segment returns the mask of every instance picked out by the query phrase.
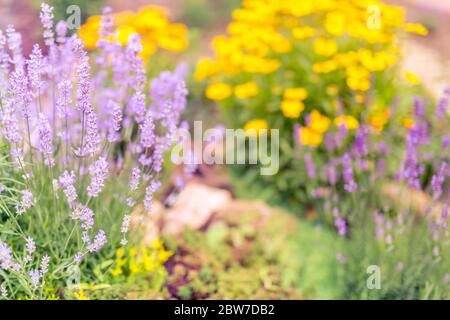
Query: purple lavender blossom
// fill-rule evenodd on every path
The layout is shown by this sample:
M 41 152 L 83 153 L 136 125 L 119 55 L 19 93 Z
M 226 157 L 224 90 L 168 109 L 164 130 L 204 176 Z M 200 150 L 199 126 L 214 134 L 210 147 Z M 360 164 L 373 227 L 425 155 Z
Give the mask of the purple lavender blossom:
M 63 44 L 66 42 L 66 38 L 68 29 L 68 26 L 66 22 L 62 20 L 56 24 L 55 29 L 57 36 L 56 40 L 58 44 Z
M 137 91 L 139 92 L 134 93 L 134 94 L 130 100 L 128 107 L 128 109 L 129 113 L 135 117 L 136 121 L 136 122 L 141 123 L 146 115 L 147 111 L 145 100 L 145 95 L 141 92 Z M 151 116 L 151 113 L 150 115 L 147 116 Z
M 5 299 L 9 298 L 8 297 L 8 291 L 6 287 L 5 283 L 2 283 L 0 286 L 0 296 Z
M 361 126 L 357 131 L 355 141 L 353 145 L 353 150 L 352 150 L 355 155 L 362 158 L 363 157 L 367 156 L 368 152 L 368 145 L 367 147 L 368 140 L 367 142 L 368 136 L 368 131 L 367 127 L 363 126 Z
M 149 148 L 154 144 L 155 140 L 155 134 L 154 136 L 155 126 L 154 121 L 151 112 L 148 112 L 144 119 L 143 123 L 140 125 L 141 145 L 145 148 Z
M 90 104 L 90 93 L 91 89 L 90 74 L 90 70 L 89 59 L 85 50 L 82 41 L 79 39 L 75 39 L 77 40 L 73 43 L 74 47 L 74 51 L 78 58 L 80 62 L 76 70 L 77 82 L 78 82 L 76 98 L 77 96 L 77 109 L 82 112 L 84 112 L 89 108 Z
M 35 287 L 39 285 L 39 282 L 41 278 L 41 274 L 38 269 L 33 269 L 33 270 L 29 272 L 30 281 L 33 286 Z
M 83 254 L 80 252 L 79 252 L 75 254 L 73 261 L 76 263 L 81 263 L 83 258 Z
M 88 251 L 92 253 L 93 252 L 97 252 L 107 243 L 107 239 L 106 234 L 104 231 L 105 230 L 99 230 L 99 231 L 94 238 L 94 239 L 90 245 L 88 247 Z
M 307 174 L 310 179 L 314 179 L 316 176 L 316 171 L 313 159 L 309 153 L 305 154 L 304 153 L 304 157 L 305 165 L 307 170 Z
M 22 38 L 20 33 L 16 32 L 16 31 L 12 25 L 8 25 L 6 30 L 8 47 L 9 49 L 12 53 L 12 62 L 15 66 L 15 70 L 23 69 L 24 65 L 24 58 L 22 52 Z
M 14 110 L 20 110 L 22 115 L 27 119 L 30 117 L 31 113 L 30 107 L 31 97 L 30 93 L 28 89 L 28 83 L 29 81 L 24 69 L 20 68 L 14 71 L 11 75 L 10 80 L 10 85 L 8 91 L 11 96 L 11 102 L 14 106 Z
M 325 133 L 325 145 L 328 153 L 332 153 L 335 149 L 336 148 L 334 138 L 335 137 L 331 134 L 327 133 L 326 135 Z
M 450 146 L 450 135 L 444 135 L 443 137 L 442 135 L 441 141 L 441 145 L 442 149 L 445 149 Z
M 111 124 L 109 130 L 108 138 L 107 138 L 109 142 L 113 142 L 118 141 L 120 140 L 120 136 L 119 132 L 121 128 L 121 124 L 123 117 L 122 110 L 119 104 L 115 103 L 115 102 L 110 100 L 108 104 L 108 109 L 111 110 Z
M 10 99 L 6 99 L 3 108 L 3 112 L 1 116 L 2 129 L 1 131 L 4 136 L 9 143 L 13 145 L 18 145 L 21 143 L 22 139 L 21 133 L 19 127 L 19 123 L 15 111 L 13 107 L 14 102 Z
M 449 212 L 449 208 L 450 207 L 446 206 L 442 209 L 441 215 L 441 219 L 447 219 L 448 217 Z
M 76 181 L 74 170 L 69 173 L 66 169 L 63 174 L 59 177 L 59 182 L 61 186 L 69 204 L 70 206 L 74 203 L 77 198 L 77 194 L 76 190 L 74 186 Z
M 347 232 L 347 224 L 345 220 L 341 218 L 337 218 L 334 223 L 336 228 L 338 229 L 338 232 L 340 236 L 345 236 Z
M 121 228 L 121 233 L 127 233 L 130 225 L 131 220 L 131 216 L 129 215 L 125 215 L 123 219 L 122 225 Z
M 91 177 L 91 184 L 87 188 L 87 192 L 90 197 L 97 197 L 103 188 L 106 178 L 108 177 L 109 165 L 105 157 L 101 157 L 89 167 L 89 173 Z
M 102 15 L 99 28 L 99 36 L 103 38 L 107 38 L 108 37 L 113 33 L 114 29 L 114 25 L 112 12 L 112 8 L 108 6 L 105 6 L 102 11 Z
M 145 195 L 143 203 L 144 203 L 144 207 L 146 211 L 150 211 L 152 210 L 153 202 L 153 196 L 156 191 L 161 187 L 161 183 L 158 181 L 152 181 L 148 187 L 146 188 Z
M 82 229 L 85 231 L 89 230 L 93 228 L 95 222 L 94 219 L 94 213 L 91 209 L 80 204 L 78 204 L 73 210 L 71 214 L 71 218 L 74 220 L 79 220 L 82 222 L 81 225 Z
M 29 60 L 27 61 L 28 69 L 28 75 L 33 96 L 38 97 L 41 92 L 41 88 L 43 87 L 42 74 L 44 69 L 43 58 L 42 52 L 37 43 L 33 48 Z
M 22 193 L 21 201 L 16 207 L 16 211 L 18 215 L 22 215 L 24 213 L 34 205 L 34 199 L 33 195 L 30 190 L 26 190 L 28 189 L 22 191 Z
M 89 230 L 93 228 L 94 224 L 94 213 L 90 208 L 86 207 L 78 207 L 80 211 L 80 212 L 76 214 L 79 214 L 79 220 L 82 222 L 81 227 L 85 230 Z
M 436 117 L 439 119 L 443 119 L 447 113 L 448 105 L 449 103 L 450 93 L 447 93 L 447 90 L 449 90 L 450 88 L 448 89 L 444 91 L 444 96 L 439 99 L 437 104 L 436 111 Z
M 346 138 L 348 134 L 348 130 L 345 124 L 341 124 L 338 128 L 338 131 L 335 138 L 335 143 L 338 148 L 341 148 L 343 145 Z
M 294 140 L 296 145 L 299 145 L 300 143 L 299 139 L 300 131 L 301 126 L 299 124 L 295 124 L 293 130 Z
M 40 273 L 43 278 L 44 276 L 48 271 L 50 260 L 50 258 L 46 253 L 42 258 L 40 266 Z
M 85 110 L 86 124 L 86 130 L 85 145 L 81 147 L 83 151 L 79 153 L 83 156 L 87 154 L 93 155 L 99 151 L 99 146 L 101 139 L 98 129 L 98 116 L 90 104 Z
M 125 215 L 123 219 L 121 228 L 121 232 L 123 235 L 123 237 L 121 241 L 121 245 L 124 246 L 128 243 L 128 241 L 125 236 L 125 235 L 128 231 L 130 226 L 131 220 L 131 216 L 129 215 Z
M 420 143 L 421 139 L 420 131 L 413 129 L 409 131 L 407 138 L 407 148 L 406 155 L 401 173 L 403 178 L 407 181 L 409 186 L 412 188 L 419 189 L 421 188 L 420 177 L 424 170 L 424 166 L 420 164 L 417 155 L 417 147 Z
M 161 144 L 157 144 L 154 149 L 153 151 L 152 158 L 152 170 L 153 170 L 157 173 L 159 173 L 162 169 L 162 165 L 164 160 L 163 155 L 164 150 L 162 145 Z
M 343 172 L 342 172 L 345 185 L 344 186 L 344 190 L 350 193 L 354 192 L 356 191 L 358 186 L 357 185 L 354 180 L 353 174 L 352 163 L 350 155 L 347 153 L 342 157 Z
M 6 51 L 6 44 L 7 42 L 6 37 L 3 33 L 1 29 L 0 31 L 0 97 L 2 98 L 5 94 L 5 90 L 7 87 L 8 83 L 7 79 L 9 72 L 9 63 L 10 59 L 9 55 Z
M 130 191 L 136 191 L 138 188 L 140 183 L 141 173 L 140 169 L 138 167 L 134 167 L 132 170 L 131 176 L 130 178 L 129 187 Z
M 47 166 L 52 167 L 55 162 L 53 156 L 54 149 L 53 144 L 53 136 L 52 129 L 48 120 L 44 114 L 40 112 L 39 117 L 39 124 L 38 128 L 39 140 L 38 148 L 40 152 L 44 155 L 44 162 Z
M 433 175 L 431 183 L 433 194 L 434 199 L 437 199 L 442 195 L 443 191 L 442 187 L 446 177 L 447 173 L 447 163 L 443 162 L 440 167 L 439 170 L 436 175 Z
M 53 11 L 53 7 L 52 7 L 45 3 L 41 3 L 41 11 L 40 16 L 41 22 L 44 28 L 44 31 L 43 36 L 45 40 L 45 44 L 48 46 L 53 46 L 54 42 L 53 23 L 53 17 L 54 19 Z
M 9 269 L 13 269 L 14 263 L 12 251 L 7 244 L 1 241 L 0 242 L 0 269 L 9 270 Z
M 26 263 L 31 261 L 32 260 L 32 256 L 34 253 L 36 249 L 36 246 L 34 240 L 30 237 L 28 237 L 24 240 L 26 240 L 26 257 L 24 258 L 24 262 Z
M 57 89 L 57 93 L 56 106 L 58 113 L 57 115 L 61 118 L 67 118 L 71 116 L 71 109 L 72 99 L 71 95 L 72 85 L 71 81 L 67 80 L 63 80 L 62 82 L 58 84 Z
M 414 114 L 416 118 L 417 119 L 421 119 L 425 117 L 425 112 L 426 112 L 423 100 L 419 97 L 415 97 L 414 100 Z

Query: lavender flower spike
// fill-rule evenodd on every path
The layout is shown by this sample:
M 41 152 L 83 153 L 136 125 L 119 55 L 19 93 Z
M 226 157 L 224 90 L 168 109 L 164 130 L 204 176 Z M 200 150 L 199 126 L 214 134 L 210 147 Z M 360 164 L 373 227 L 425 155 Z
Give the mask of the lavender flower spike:
M 90 197 L 97 197 L 101 191 L 104 185 L 104 183 L 108 175 L 109 166 L 108 163 L 104 157 L 100 157 L 99 159 L 92 164 L 89 168 L 89 173 L 91 177 L 91 184 L 87 188 L 87 192 Z
M 44 163 L 48 166 L 52 167 L 54 164 L 53 151 L 54 153 L 52 128 L 51 127 L 46 116 L 43 113 L 39 113 L 39 125 L 38 129 L 39 137 L 39 145 L 38 149 L 44 156 Z
M 344 186 L 345 191 L 349 192 L 350 193 L 355 192 L 357 188 L 357 185 L 354 180 L 351 159 L 348 153 L 347 153 L 343 156 L 342 160 L 343 168 L 343 177 L 345 185 Z
M 53 17 L 54 19 L 53 11 L 53 7 L 50 6 L 46 3 L 42 3 L 41 6 L 41 11 L 40 16 L 41 22 L 44 28 L 44 31 L 43 36 L 45 40 L 45 44 L 48 46 L 52 46 L 54 43 L 54 34 L 52 29 L 53 27 Z

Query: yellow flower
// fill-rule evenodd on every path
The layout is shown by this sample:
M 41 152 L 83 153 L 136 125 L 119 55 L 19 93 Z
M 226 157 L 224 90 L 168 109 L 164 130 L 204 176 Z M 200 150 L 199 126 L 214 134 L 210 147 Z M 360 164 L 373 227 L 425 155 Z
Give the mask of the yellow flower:
M 329 73 L 336 70 L 338 66 L 336 62 L 333 60 L 330 60 L 319 63 L 317 63 L 313 64 L 313 72 L 316 73 Z
M 350 88 L 354 90 L 365 91 L 369 90 L 371 86 L 369 76 L 370 78 L 370 73 L 365 69 L 361 67 L 350 67 L 348 68 L 347 69 L 347 84 Z
M 307 127 L 301 127 L 299 131 L 299 139 L 300 143 L 304 145 L 308 145 L 312 147 L 316 147 L 322 143 L 323 138 L 322 134 L 319 133 Z
M 241 99 L 245 99 L 253 97 L 257 95 L 259 90 L 257 85 L 253 82 L 249 82 L 239 85 L 237 85 L 234 90 L 236 96 Z
M 414 72 L 406 71 L 405 74 L 405 76 L 409 83 L 413 85 L 417 85 L 421 83 L 421 81 L 420 77 L 413 73 Z
M 117 39 L 122 45 L 126 45 L 127 42 L 130 35 L 136 33 L 136 29 L 133 27 L 129 25 L 125 25 L 121 26 L 118 26 L 117 29 Z
M 78 293 L 76 292 L 74 293 L 75 299 L 80 300 L 90 300 L 90 298 L 84 294 L 84 291 L 80 289 Z
M 283 100 L 280 107 L 283 114 L 286 118 L 298 118 L 305 107 L 303 103 L 301 101 L 289 100 Z
M 118 248 L 116 251 L 116 256 L 119 258 L 123 257 L 125 253 L 125 250 L 121 247 L 122 248 Z
M 216 64 L 212 59 L 208 58 L 201 58 L 197 64 L 196 69 L 194 75 L 194 79 L 197 81 L 201 81 L 217 73 L 218 69 Z
M 351 51 L 348 52 L 335 55 L 333 59 L 337 64 L 340 67 L 342 67 L 346 68 L 352 66 L 357 58 L 357 54 L 355 52 Z
M 388 122 L 390 115 L 390 110 L 388 109 L 380 109 L 382 110 L 378 110 L 372 114 L 368 117 L 368 122 L 373 128 L 379 132 L 383 130 L 385 126 Z
M 292 34 L 295 39 L 302 40 L 309 38 L 315 35 L 316 33 L 315 29 L 307 26 L 305 27 L 297 27 L 292 30 Z
M 117 276 L 122 274 L 123 273 L 121 268 L 119 266 L 115 266 L 117 267 L 115 268 L 110 271 L 113 276 Z
M 306 89 L 304 88 L 298 87 L 300 88 L 286 88 L 284 92 L 284 99 L 287 100 L 300 100 L 300 101 L 304 100 L 308 97 L 308 93 Z
M 327 131 L 330 125 L 331 121 L 328 117 L 324 116 L 317 111 L 318 110 L 313 110 L 310 115 L 309 119 L 309 123 L 308 127 L 318 133 L 323 133 Z
M 135 274 L 140 272 L 141 270 L 140 266 L 139 265 L 136 261 L 130 260 L 129 266 L 131 273 Z
M 414 120 L 411 118 L 404 118 L 402 121 L 402 125 L 407 129 L 411 129 L 414 125 Z
M 407 23 L 405 26 L 405 30 L 408 32 L 416 34 L 421 36 L 425 36 L 428 35 L 428 31 L 423 25 L 416 23 Z
M 157 260 L 157 261 L 159 264 L 163 264 L 173 255 L 173 251 L 163 249 L 163 250 L 158 251 Z
M 244 130 L 247 135 L 259 135 L 260 131 L 268 128 L 268 126 L 267 122 L 263 119 L 255 119 L 248 121 L 244 126 Z
M 232 90 L 231 86 L 225 83 L 213 83 L 208 86 L 206 90 L 206 95 L 209 99 L 218 101 L 223 100 L 227 98 L 232 94 Z
M 359 123 L 357 119 L 350 115 L 343 115 L 336 117 L 334 120 L 334 124 L 339 127 L 339 126 L 344 125 L 347 129 L 351 130 L 352 129 L 356 129 L 359 127 Z
M 333 55 L 337 52 L 338 48 L 337 44 L 334 40 L 330 39 L 327 39 L 323 37 L 319 37 L 321 38 L 316 39 L 313 44 L 314 50 L 315 53 L 319 55 L 328 57 Z
M 137 32 L 140 35 L 143 49 L 140 56 L 146 59 L 153 54 L 160 48 L 173 52 L 179 52 L 185 50 L 187 46 L 187 29 L 185 25 L 177 23 L 171 23 L 168 19 L 167 11 L 163 7 L 151 6 L 146 6 L 141 8 L 137 12 L 129 11 L 124 11 L 114 14 L 114 23 L 116 27 L 116 31 L 115 36 L 111 36 L 111 41 L 116 36 L 119 43 L 125 45 L 130 35 Z M 93 16 L 88 18 L 85 24 L 81 26 L 79 33 L 80 37 L 83 41 L 88 49 L 94 49 L 99 38 L 100 16 Z
M 138 255 L 138 249 L 136 248 L 130 248 L 129 250 L 129 254 L 132 258 L 133 257 Z
M 152 242 L 151 247 L 156 250 L 159 250 L 164 249 L 164 245 L 162 241 L 159 239 L 157 239 Z
M 157 41 L 160 47 L 164 49 L 168 50 L 172 52 L 181 52 L 185 50 L 188 46 L 187 37 L 187 33 L 188 31 L 186 26 L 182 24 L 173 24 L 164 29 L 164 32 L 161 33 L 161 37 Z
M 92 16 L 87 19 L 86 23 L 81 26 L 79 30 L 79 35 L 80 37 L 83 41 L 87 49 L 91 50 L 95 48 L 98 40 L 98 34 L 101 17 L 99 16 Z
M 331 34 L 335 36 L 340 36 L 344 33 L 345 29 L 345 25 L 346 17 L 340 12 L 332 12 L 327 14 L 325 19 L 324 26 L 327 31 Z

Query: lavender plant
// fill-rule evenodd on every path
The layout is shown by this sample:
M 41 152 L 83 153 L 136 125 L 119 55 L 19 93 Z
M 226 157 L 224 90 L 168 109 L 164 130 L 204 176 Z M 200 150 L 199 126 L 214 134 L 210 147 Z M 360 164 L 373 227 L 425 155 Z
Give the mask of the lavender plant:
M 344 296 L 348 298 L 373 298 L 408 299 L 448 298 L 450 293 L 449 255 L 450 235 L 448 227 L 448 212 L 450 203 L 449 136 L 449 107 L 450 89 L 447 89 L 434 110 L 420 98 L 416 98 L 411 109 L 414 116 L 413 125 L 405 131 L 404 139 L 398 139 L 398 130 L 378 133 L 363 125 L 357 130 L 354 140 L 348 137 L 344 126 L 327 142 L 330 158 L 321 171 L 310 173 L 310 177 L 316 177 L 328 182 L 328 189 L 310 189 L 311 196 L 319 200 L 323 219 L 335 227 L 338 233 L 347 240 L 337 250 L 337 256 L 343 267 Z M 366 284 L 368 267 L 374 265 L 380 267 L 381 277 L 381 288 L 368 288 Z M 310 169 L 312 160 L 305 158 L 305 167 Z
M 77 35 L 68 36 L 66 23 L 62 20 L 54 26 L 52 8 L 43 2 L 40 16 L 44 31 L 45 48 L 35 44 L 29 57 L 24 57 L 21 47 L 21 35 L 10 25 L 5 32 L 0 30 L 0 124 L 1 137 L 0 198 L 0 273 L 1 295 L 5 297 L 46 298 L 46 288 L 64 288 L 66 279 L 74 277 L 73 270 L 79 268 L 83 277 L 89 279 L 91 268 L 103 257 L 110 256 L 116 247 L 127 244 L 131 208 L 142 202 L 146 210 L 151 210 L 154 197 L 161 187 L 164 168 L 164 155 L 173 146 L 186 102 L 187 91 L 183 79 L 185 70 L 182 66 L 174 72 L 163 72 L 149 82 L 140 54 L 142 48 L 138 34 L 131 36 L 125 47 L 118 43 L 110 8 L 104 10 L 99 33 L 98 55 L 89 56 Z

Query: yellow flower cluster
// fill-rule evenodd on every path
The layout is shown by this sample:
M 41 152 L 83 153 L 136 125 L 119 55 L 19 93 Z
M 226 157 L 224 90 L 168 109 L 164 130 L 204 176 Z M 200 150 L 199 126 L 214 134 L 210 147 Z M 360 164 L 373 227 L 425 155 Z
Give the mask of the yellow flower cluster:
M 306 108 L 303 102 L 308 96 L 307 90 L 303 88 L 287 88 L 284 92 L 284 99 L 282 102 L 280 107 L 283 114 L 286 118 L 298 118 L 303 110 Z
M 391 111 L 389 109 L 377 106 L 376 106 L 372 112 L 370 112 L 370 113 L 367 120 L 370 125 L 378 132 L 384 131 L 383 130 L 385 126 L 388 122 L 391 115 Z
M 384 72 L 395 65 L 400 56 L 399 39 L 403 34 L 412 33 L 423 36 L 428 32 L 421 24 L 406 23 L 404 8 L 385 4 L 382 0 L 243 0 L 242 6 L 234 11 L 226 35 L 217 35 L 212 42 L 214 57 L 200 59 L 193 77 L 198 81 L 205 81 L 207 85 L 205 93 L 207 98 L 217 101 L 229 100 L 239 107 L 241 99 L 258 98 L 258 106 L 246 103 L 242 114 L 248 117 L 244 121 L 252 118 L 249 106 L 267 111 L 267 115 L 273 115 L 277 105 L 286 121 L 298 120 L 306 112 L 314 114 L 313 107 L 320 105 L 331 105 L 342 96 L 352 97 L 353 104 L 346 103 L 347 112 L 359 116 L 361 109 L 356 112 L 350 107 L 363 104 L 368 90 L 389 84 L 377 77 L 388 77 L 390 73 Z M 303 140 L 307 145 L 318 145 L 322 140 L 322 133 L 308 126 L 301 129 Z M 351 130 L 359 125 L 357 119 L 347 115 L 336 118 L 335 123 L 344 124 Z M 377 129 L 385 126 L 386 116 L 377 114 L 371 119 Z M 417 84 L 419 80 L 408 73 L 408 82 Z M 330 108 L 320 110 L 331 116 L 336 116 Z M 323 126 L 328 121 L 319 118 Z M 325 104 L 320 100 L 328 100 Z
M 395 63 L 398 53 L 395 32 L 404 31 L 426 36 L 427 30 L 419 24 L 405 23 L 403 8 L 387 5 L 378 0 L 318 0 L 243 0 L 243 7 L 234 11 L 232 23 L 228 27 L 228 36 L 216 36 L 213 42 L 215 59 L 204 58 L 199 62 L 195 76 L 199 80 L 220 75 L 235 77 L 241 73 L 268 74 L 285 67 L 283 56 L 295 51 L 298 47 L 309 43 L 316 55 L 313 68 L 316 73 L 326 73 L 341 69 L 347 70 L 347 83 L 352 90 L 367 91 L 370 87 L 370 73 L 383 70 Z M 373 19 L 367 9 L 374 6 L 378 7 L 381 14 L 378 28 L 374 28 L 369 22 Z M 351 45 L 339 45 L 349 37 L 354 41 Z M 319 21 L 318 25 L 311 21 Z M 361 79 L 363 84 L 359 85 Z
M 313 147 L 316 147 L 322 143 L 323 139 L 323 134 L 327 132 L 331 124 L 331 120 L 327 117 L 323 115 L 317 110 L 313 110 L 309 116 L 306 127 L 301 127 L 298 133 L 298 138 L 301 144 L 306 145 Z M 350 115 L 342 115 L 335 118 L 333 122 L 336 127 L 339 127 L 343 125 L 349 130 L 355 129 L 359 128 L 359 124 L 358 120 L 354 117 Z
M 130 11 L 123 11 L 114 15 L 114 22 L 117 28 L 117 39 L 124 45 L 127 41 L 129 36 L 134 33 L 141 35 L 143 48 L 142 57 L 147 58 L 156 52 L 159 48 L 167 50 L 171 52 L 180 52 L 185 50 L 188 44 L 187 37 L 187 27 L 183 24 L 170 22 L 165 8 L 156 6 L 144 6 L 136 12 Z M 81 27 L 79 31 L 80 38 L 84 41 L 85 45 L 88 49 L 94 49 L 99 38 L 98 32 L 101 18 L 100 16 L 91 16 Z
M 313 110 L 309 116 L 308 122 L 306 127 L 302 127 L 299 132 L 301 144 L 310 146 L 315 147 L 321 143 L 323 139 L 323 135 L 328 129 L 330 125 L 331 121 L 329 118 L 323 115 L 317 110 Z
M 165 250 L 163 243 L 159 240 L 155 240 L 150 247 L 146 247 L 143 245 L 139 247 L 133 247 L 125 249 L 123 248 L 116 249 L 116 257 L 114 267 L 111 271 L 111 275 L 115 276 L 132 274 L 136 274 L 144 272 L 154 272 L 158 271 L 169 258 L 173 255 L 172 251 Z

